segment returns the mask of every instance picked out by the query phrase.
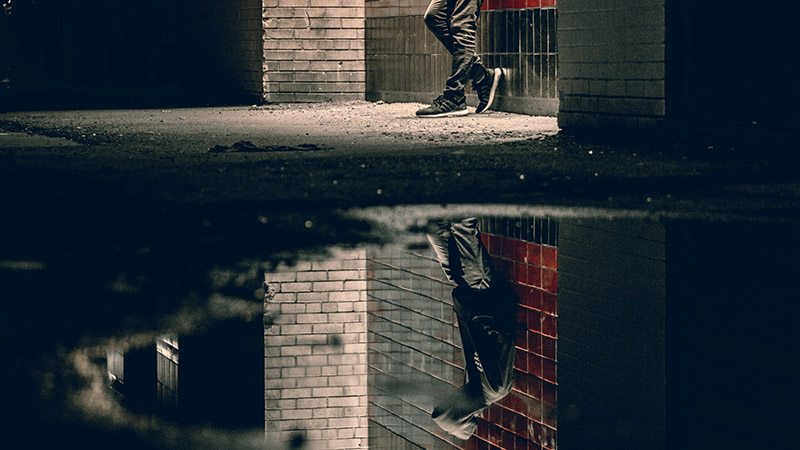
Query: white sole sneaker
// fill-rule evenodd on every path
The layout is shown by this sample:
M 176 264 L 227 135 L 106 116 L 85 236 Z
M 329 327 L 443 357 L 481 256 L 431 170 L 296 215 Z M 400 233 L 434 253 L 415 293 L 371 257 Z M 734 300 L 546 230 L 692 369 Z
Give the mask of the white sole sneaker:
M 417 117 L 422 118 L 438 118 L 455 117 L 467 115 L 470 113 L 466 108 L 463 109 L 436 114 L 422 115 L 417 115 Z
M 483 109 L 476 109 L 476 114 L 481 114 L 488 110 L 491 106 L 493 102 L 495 95 L 496 90 L 503 76 L 503 70 L 500 68 L 493 68 L 493 75 L 492 84 L 490 89 L 489 98 L 486 105 Z

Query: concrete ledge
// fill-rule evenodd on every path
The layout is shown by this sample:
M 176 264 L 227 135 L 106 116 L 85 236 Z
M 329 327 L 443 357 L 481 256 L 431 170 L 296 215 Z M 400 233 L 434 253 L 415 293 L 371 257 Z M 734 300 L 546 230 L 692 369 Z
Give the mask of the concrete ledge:
M 630 133 L 642 134 L 660 131 L 664 122 L 664 117 L 643 117 L 616 115 L 591 114 L 575 112 L 568 112 L 560 111 L 557 115 L 559 128 L 565 131 L 578 134 L 587 133 L 601 134 Z

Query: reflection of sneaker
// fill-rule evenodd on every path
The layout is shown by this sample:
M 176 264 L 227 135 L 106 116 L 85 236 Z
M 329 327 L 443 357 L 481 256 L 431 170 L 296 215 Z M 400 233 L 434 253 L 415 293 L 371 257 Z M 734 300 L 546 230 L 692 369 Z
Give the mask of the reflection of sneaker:
M 417 117 L 432 118 L 450 117 L 457 116 L 462 116 L 468 114 L 465 101 L 463 99 L 459 104 L 448 99 L 443 95 L 441 95 L 433 101 L 432 105 L 421 109 L 416 112 Z
M 473 83 L 473 90 L 478 94 L 479 103 L 476 109 L 476 113 L 479 114 L 484 112 L 489 109 L 494 99 L 496 89 L 502 79 L 503 73 L 502 69 L 498 68 L 495 68 L 490 71 L 492 75 L 488 75 L 479 83 Z

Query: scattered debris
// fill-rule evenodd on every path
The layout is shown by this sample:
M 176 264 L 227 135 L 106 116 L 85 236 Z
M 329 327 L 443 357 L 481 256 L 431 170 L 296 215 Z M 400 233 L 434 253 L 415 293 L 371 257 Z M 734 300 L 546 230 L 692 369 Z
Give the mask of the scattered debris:
M 278 145 L 261 147 L 256 145 L 249 141 L 238 141 L 230 146 L 216 145 L 210 148 L 208 152 L 215 153 L 245 153 L 268 152 L 297 151 L 313 151 L 330 150 L 330 149 L 313 144 L 301 144 L 295 147 Z

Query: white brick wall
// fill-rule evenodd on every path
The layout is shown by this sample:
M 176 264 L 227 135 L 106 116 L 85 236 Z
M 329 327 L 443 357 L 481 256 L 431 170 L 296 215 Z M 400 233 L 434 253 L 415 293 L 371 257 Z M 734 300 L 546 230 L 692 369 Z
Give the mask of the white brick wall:
M 304 102 L 363 99 L 365 94 L 365 58 L 364 41 L 365 15 L 364 0 L 263 0 L 264 56 L 264 100 L 270 102 Z
M 665 117 L 665 23 L 664 0 L 558 0 L 559 98 L 560 102 L 559 125 L 563 128 L 596 128 L 612 126 L 648 127 Z
M 361 448 L 367 448 L 366 271 L 366 256 L 364 251 L 339 251 L 330 259 L 305 263 L 273 273 L 265 273 L 265 281 L 276 294 L 265 306 L 267 313 L 275 316 L 275 324 L 265 332 L 266 404 L 266 434 L 270 442 L 285 441 L 294 430 L 304 430 L 311 450 Z

